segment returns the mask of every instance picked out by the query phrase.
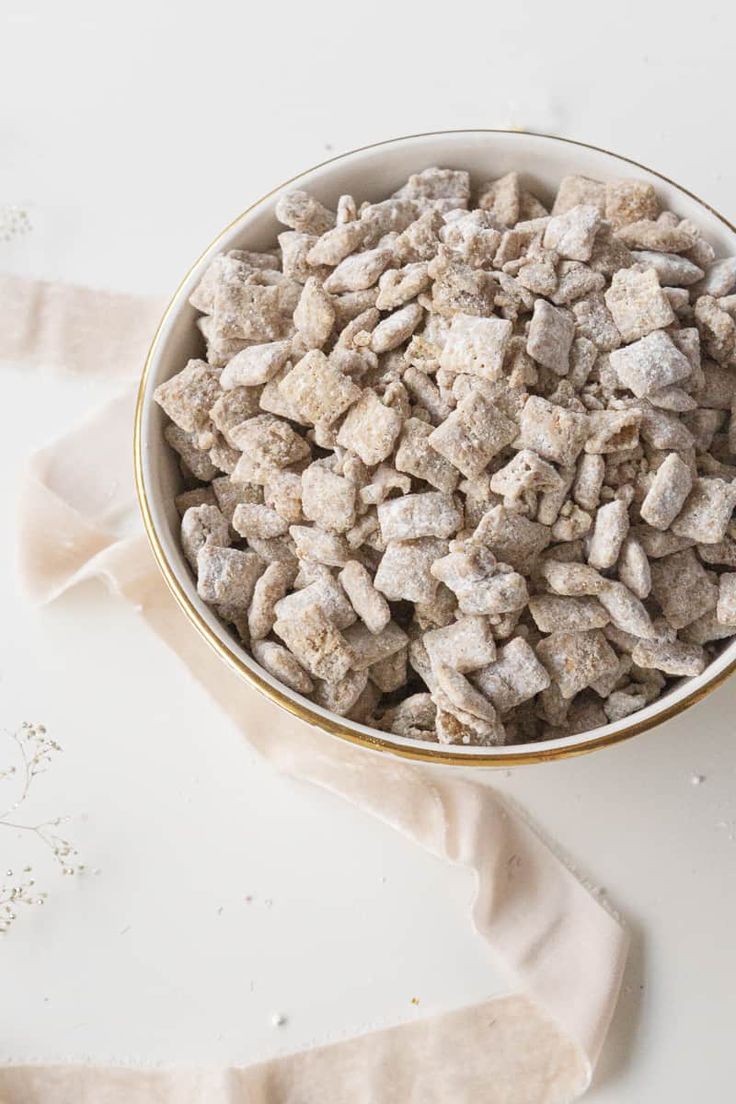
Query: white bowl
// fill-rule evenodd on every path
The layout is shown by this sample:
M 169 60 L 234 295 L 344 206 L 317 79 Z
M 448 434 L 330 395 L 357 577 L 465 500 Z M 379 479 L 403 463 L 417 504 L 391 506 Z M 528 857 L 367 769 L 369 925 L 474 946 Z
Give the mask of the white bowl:
M 660 699 L 626 719 L 581 734 L 536 743 L 495 748 L 438 745 L 394 736 L 334 715 L 284 686 L 259 666 L 227 628 L 201 600 L 179 544 L 179 518 L 173 501 L 182 483 L 176 458 L 163 439 L 164 415 L 151 398 L 156 386 L 180 370 L 188 359 L 202 354 L 202 340 L 194 324 L 198 313 L 186 301 L 213 255 L 228 249 L 268 250 L 281 228 L 273 214 L 280 192 L 298 185 L 332 207 L 342 193 L 352 194 L 360 201 L 382 199 L 398 188 L 411 173 L 436 165 L 470 170 L 475 184 L 517 169 L 540 199 L 551 199 L 562 176 L 575 172 L 605 181 L 632 175 L 652 181 L 665 205 L 700 225 L 719 254 L 736 254 L 736 229 L 707 204 L 663 176 L 628 159 L 588 145 L 547 135 L 491 130 L 470 130 L 432 133 L 396 139 L 341 155 L 293 178 L 253 204 L 217 237 L 185 276 L 167 308 L 151 346 L 140 386 L 135 429 L 136 482 L 143 516 L 156 559 L 173 594 L 193 624 L 224 660 L 260 691 L 302 719 L 346 740 L 411 758 L 466 765 L 505 766 L 577 754 L 614 743 L 658 724 L 702 698 L 736 668 L 736 641 L 727 644 L 700 676 L 682 680 Z

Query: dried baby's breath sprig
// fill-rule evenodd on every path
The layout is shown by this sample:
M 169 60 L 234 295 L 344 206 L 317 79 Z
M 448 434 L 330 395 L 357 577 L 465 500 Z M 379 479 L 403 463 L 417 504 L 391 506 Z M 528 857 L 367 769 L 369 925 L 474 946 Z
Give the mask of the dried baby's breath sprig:
M 58 743 L 49 737 L 43 725 L 24 722 L 16 732 L 5 734 L 14 746 L 14 762 L 0 770 L 0 783 L 16 784 L 15 796 L 0 814 L 0 826 L 21 833 L 27 833 L 35 838 L 51 853 L 62 875 L 71 876 L 84 872 L 84 865 L 78 862 L 78 853 L 72 843 L 58 831 L 65 818 L 58 817 L 36 823 L 26 823 L 19 812 L 29 794 L 34 778 L 46 771 L 53 759 L 62 749 Z M 5 880 L 0 885 L 0 934 L 6 933 L 18 916 L 17 907 L 44 904 L 48 893 L 36 891 L 32 865 L 25 865 L 17 875 L 12 868 L 5 871 Z

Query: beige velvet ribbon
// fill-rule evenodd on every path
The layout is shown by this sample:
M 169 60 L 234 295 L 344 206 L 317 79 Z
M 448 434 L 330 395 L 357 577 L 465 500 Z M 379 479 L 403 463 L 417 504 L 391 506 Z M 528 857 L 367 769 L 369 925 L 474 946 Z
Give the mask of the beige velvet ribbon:
M 381 818 L 436 856 L 472 869 L 478 886 L 471 919 L 506 971 L 513 995 L 243 1068 L 155 1070 L 77 1066 L 0 1067 L 1 1104 L 247 1104 L 561 1104 L 575 1099 L 587 1088 L 615 1006 L 626 955 L 627 938 L 621 927 L 514 810 L 506 806 L 484 781 L 469 781 L 458 769 L 418 766 L 339 742 L 280 710 L 230 671 L 198 636 L 174 602 L 155 566 L 135 510 L 131 455 L 134 390 L 129 384 L 123 394 L 31 459 L 20 498 L 19 539 L 22 582 L 32 600 L 46 603 L 80 580 L 97 577 L 134 606 L 241 728 L 247 739 L 280 770 L 322 786 Z M 74 372 L 93 372 L 130 380 L 138 374 L 161 303 L 9 278 L 0 281 L 0 356 Z

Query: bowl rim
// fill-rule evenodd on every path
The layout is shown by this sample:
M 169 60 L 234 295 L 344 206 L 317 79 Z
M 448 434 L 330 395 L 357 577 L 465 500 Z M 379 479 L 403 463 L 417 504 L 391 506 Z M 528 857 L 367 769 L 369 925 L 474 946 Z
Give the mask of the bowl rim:
M 134 417 L 133 448 L 135 487 L 145 529 L 155 560 L 172 595 L 188 619 L 207 643 L 228 666 L 258 691 L 299 719 L 347 742 L 371 750 L 425 763 L 456 766 L 505 768 L 523 764 L 534 764 L 574 757 L 614 745 L 659 725 L 682 713 L 725 682 L 736 669 L 736 657 L 710 679 L 655 715 L 632 721 L 616 730 L 568 745 L 544 746 L 554 741 L 515 745 L 513 754 L 501 747 L 470 755 L 458 747 L 433 743 L 404 745 L 383 737 L 375 729 L 371 735 L 349 728 L 337 714 L 315 712 L 304 699 L 293 700 L 245 664 L 237 653 L 212 629 L 192 602 L 167 556 L 158 534 L 149 501 L 145 477 L 143 423 L 147 383 L 163 332 L 178 306 L 182 290 L 203 258 L 249 214 L 283 189 L 316 171 L 360 153 L 417 139 L 464 134 L 503 134 L 545 139 L 607 155 L 652 175 L 686 195 L 706 210 L 736 236 L 736 227 L 717 210 L 699 196 L 665 175 L 633 159 L 596 145 L 548 133 L 518 128 L 484 128 L 472 127 L 420 132 L 371 143 L 345 151 L 307 168 L 275 186 L 252 202 L 222 229 L 191 264 L 174 291 L 159 321 L 146 356 L 137 393 Z

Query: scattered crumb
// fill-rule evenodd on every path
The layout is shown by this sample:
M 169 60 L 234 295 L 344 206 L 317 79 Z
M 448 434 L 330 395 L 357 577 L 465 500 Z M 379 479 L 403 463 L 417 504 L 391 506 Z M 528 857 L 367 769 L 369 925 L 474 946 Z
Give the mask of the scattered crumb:
M 414 1006 L 419 1006 L 420 1002 L 419 998 L 415 997 L 411 997 L 410 1003 Z
M 697 786 L 701 784 L 706 780 L 704 775 L 696 773 L 692 773 L 690 779 L 690 781 L 693 786 Z
M 287 1021 L 287 1017 L 282 1013 L 276 1013 L 272 1014 L 271 1020 L 273 1027 L 280 1027 L 285 1025 Z
M 119 933 L 121 936 L 124 935 L 131 930 L 132 925 L 129 924 L 124 927 Z
M 264 903 L 265 907 L 270 908 L 271 908 L 273 904 L 273 900 L 270 898 L 265 898 Z
M 218 916 L 222 915 L 222 914 L 224 910 L 223 906 L 219 906 L 217 909 L 217 914 Z

